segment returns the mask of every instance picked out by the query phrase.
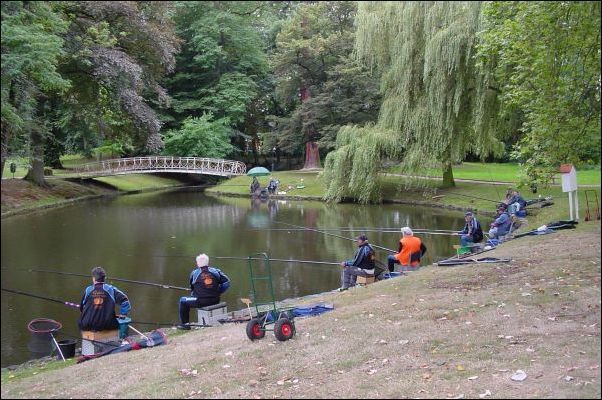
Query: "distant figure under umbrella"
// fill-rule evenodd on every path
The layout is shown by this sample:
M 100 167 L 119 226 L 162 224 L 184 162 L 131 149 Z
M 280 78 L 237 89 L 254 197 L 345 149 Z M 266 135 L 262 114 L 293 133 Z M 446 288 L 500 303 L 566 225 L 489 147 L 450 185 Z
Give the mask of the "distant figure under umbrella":
M 250 190 L 251 194 L 256 195 L 254 196 L 259 196 L 261 190 L 261 186 L 257 178 L 254 175 L 253 180 L 250 186 Z

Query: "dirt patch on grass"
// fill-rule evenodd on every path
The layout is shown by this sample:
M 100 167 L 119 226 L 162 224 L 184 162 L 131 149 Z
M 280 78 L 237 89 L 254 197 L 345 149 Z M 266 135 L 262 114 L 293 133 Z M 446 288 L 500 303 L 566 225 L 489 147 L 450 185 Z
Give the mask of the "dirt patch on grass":
M 335 304 L 335 310 L 318 317 L 296 320 L 297 332 L 291 341 L 277 342 L 270 331 L 263 340 L 252 342 L 247 339 L 244 325 L 230 325 L 195 331 L 171 338 L 167 346 L 105 357 L 70 367 L 12 381 L 3 380 L 2 397 L 125 398 L 533 398 L 600 398 L 600 222 L 594 222 L 570 231 L 510 241 L 494 251 L 492 256 L 513 258 L 512 264 L 465 266 L 450 268 L 426 267 L 402 277 L 339 293 L 328 293 L 312 298 L 312 302 L 324 301 Z M 514 381 L 510 378 L 519 369 L 528 375 L 524 381 Z M 197 370 L 196 375 L 186 374 L 181 370 Z

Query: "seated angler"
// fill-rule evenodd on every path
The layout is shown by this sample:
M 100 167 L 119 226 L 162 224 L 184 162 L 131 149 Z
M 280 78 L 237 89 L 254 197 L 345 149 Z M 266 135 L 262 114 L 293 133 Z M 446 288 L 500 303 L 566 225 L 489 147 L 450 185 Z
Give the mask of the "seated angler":
M 374 276 L 375 272 L 375 251 L 369 243 L 366 235 L 361 235 L 357 237 L 356 242 L 358 248 L 352 260 L 345 261 L 340 263 L 343 268 L 341 275 L 341 286 L 338 291 L 348 290 L 348 288 L 356 285 L 357 276 L 364 276 L 362 277 Z
M 92 269 L 92 278 L 93 284 L 86 288 L 81 301 L 80 308 L 81 314 L 77 324 L 82 331 L 96 332 L 109 331 L 118 329 L 119 325 L 117 318 L 125 318 L 131 307 L 128 297 L 122 292 L 114 286 L 105 283 L 106 273 L 102 267 L 96 267 Z M 120 305 L 120 314 L 116 316 L 115 311 L 115 305 Z
M 427 249 L 426 247 L 419 238 L 414 236 L 413 231 L 408 227 L 401 228 L 402 233 L 402 237 L 399 242 L 399 246 L 398 253 L 388 256 L 388 267 L 390 272 L 393 272 L 395 263 L 400 264 L 400 270 L 411 270 L 415 269 L 419 266 L 422 256 L 426 253 Z
M 508 207 L 508 211 L 509 215 L 516 215 L 520 210 L 524 210 L 527 204 L 527 203 L 519 193 L 516 189 L 512 192 L 512 196 L 509 201 Z
M 209 257 L 204 254 L 200 254 L 196 259 L 197 268 L 192 271 L 190 275 L 190 285 L 192 292 L 191 297 L 181 297 L 179 303 L 179 312 L 181 323 L 177 328 L 186 330 L 190 330 L 189 321 L 189 316 L 190 308 L 199 308 L 214 305 L 220 303 L 220 295 L 230 288 L 230 279 L 216 267 L 209 267 Z
M 470 246 L 476 243 L 480 243 L 484 238 L 482 229 L 480 224 L 471 211 L 465 212 L 465 225 L 463 230 L 458 233 L 461 237 L 460 239 L 462 247 Z
M 499 207 L 498 210 L 498 216 L 495 220 L 491 225 L 491 228 L 489 232 L 489 239 L 498 239 L 506 235 L 510 230 L 511 225 L 512 221 L 509 215 L 503 207 Z

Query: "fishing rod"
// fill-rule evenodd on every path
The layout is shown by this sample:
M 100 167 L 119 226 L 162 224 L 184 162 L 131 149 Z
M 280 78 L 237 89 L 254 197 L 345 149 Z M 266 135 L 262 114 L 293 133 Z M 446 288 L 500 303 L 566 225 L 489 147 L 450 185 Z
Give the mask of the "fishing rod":
M 1 290 L 12 293 L 48 301 L 58 303 L 65 305 L 69 307 L 78 309 L 80 308 L 80 304 L 48 297 L 36 295 L 34 294 L 17 290 L 5 288 L 1 288 Z M 175 326 L 177 323 L 167 323 L 153 322 L 135 321 L 131 321 L 131 323 L 147 325 L 170 326 Z
M 308 260 L 286 259 L 273 258 L 269 258 L 268 261 L 285 262 L 287 263 L 292 262 L 296 263 L 319 264 L 334 265 L 338 265 L 341 263 L 333 262 L 320 261 Z M 227 259 L 247 261 L 248 260 L 266 260 L 263 258 L 246 257 L 226 256 L 217 256 L 207 255 L 211 258 L 218 259 Z M 158 258 L 193 258 L 197 256 L 192 255 L 183 255 L 179 254 L 177 255 L 149 255 L 149 257 Z M 136 255 L 126 254 L 126 256 L 134 256 Z
M 497 204 L 501 203 L 501 199 L 500 201 L 495 201 L 488 199 L 476 196 L 462 194 L 456 193 L 449 193 L 451 194 L 447 194 L 447 196 L 460 196 L 465 197 L 478 199 L 487 201 L 492 202 Z
M 343 230 L 341 231 L 356 232 L 365 232 L 388 233 L 395 233 L 400 234 L 400 229 L 363 229 L 355 229 Z M 443 231 L 439 232 L 439 231 L 418 230 L 412 229 L 414 233 L 422 234 L 441 235 L 457 235 L 459 231 Z M 276 231 L 304 231 L 307 229 L 299 229 L 273 228 L 271 229 L 265 229 L 263 230 Z M 333 228 L 329 230 L 334 230 Z
M 345 227 L 340 227 L 338 228 L 324 228 L 320 230 L 325 231 L 348 231 L 352 232 L 369 231 L 377 232 L 381 231 L 396 232 L 400 233 L 401 232 L 400 228 L 386 227 L 357 227 L 353 228 Z M 270 228 L 266 229 L 260 228 L 255 229 L 249 229 L 255 231 L 305 231 L 307 228 Z M 436 230 L 438 229 L 416 228 L 412 228 L 412 231 L 417 232 L 457 232 L 457 230 L 446 229 Z
M 313 264 L 337 265 L 341 263 L 335 262 L 318 261 L 308 260 L 284 259 L 273 258 L 269 258 L 269 261 L 284 262 L 306 263 Z M 223 256 L 210 256 L 211 258 L 220 259 L 225 259 L 246 260 L 265 260 L 262 258 L 245 257 Z
M 13 293 L 45 300 L 62 304 L 67 306 L 70 307 L 79 309 L 80 305 L 76 303 L 65 301 L 60 300 L 52 298 L 41 296 L 29 293 L 11 289 L 3 288 L 0 289 L 3 291 Z
M 311 228 L 305 227 L 306 230 L 317 232 L 322 234 L 331 236 L 347 240 L 354 241 L 355 241 L 355 239 L 330 233 L 315 229 Z M 372 246 L 392 253 L 396 253 L 398 252 L 384 247 L 373 244 L 370 245 Z M 278 221 L 273 221 L 273 222 L 286 225 L 295 227 L 296 228 L 304 228 L 304 227 L 286 223 Z
M 189 291 L 191 289 L 172 285 L 160 284 L 156 283 L 133 280 L 126 279 L 120 278 L 108 278 L 109 281 L 118 281 L 131 283 L 151 286 L 158 287 L 166 289 L 175 289 L 180 290 Z M 1 268 L 4 270 L 23 271 L 44 273 L 59 274 L 61 275 L 78 276 L 90 278 L 90 275 L 70 272 L 66 272 L 53 270 L 41 269 L 13 269 Z

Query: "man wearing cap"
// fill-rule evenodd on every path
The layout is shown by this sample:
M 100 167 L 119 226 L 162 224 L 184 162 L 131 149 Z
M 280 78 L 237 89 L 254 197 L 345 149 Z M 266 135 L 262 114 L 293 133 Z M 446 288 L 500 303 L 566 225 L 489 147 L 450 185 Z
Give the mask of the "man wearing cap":
M 495 220 L 491 225 L 491 228 L 489 232 L 489 238 L 498 239 L 506 235 L 510 230 L 511 225 L 512 221 L 509 215 L 503 207 L 498 207 L 498 216 Z
M 480 224 L 471 211 L 465 212 L 465 225 L 462 231 L 459 232 L 461 244 L 461 246 L 469 246 L 475 243 L 480 243 L 483 239 L 483 232 Z
M 181 297 L 179 303 L 179 312 L 181 323 L 177 328 L 186 330 L 190 330 L 189 321 L 189 312 L 192 307 L 198 308 L 218 304 L 220 301 L 220 295 L 230 288 L 230 280 L 220 269 L 213 267 L 209 267 L 209 257 L 205 254 L 200 254 L 196 259 L 197 268 L 192 271 L 190 275 L 190 285 L 192 292 L 191 297 Z
M 408 227 L 401 228 L 402 233 L 402 237 L 399 242 L 398 254 L 388 256 L 388 267 L 390 272 L 393 272 L 395 263 L 400 264 L 402 269 L 412 268 L 416 268 L 419 266 L 421 257 L 425 254 L 427 249 L 419 238 L 414 236 L 412 230 Z
M 356 285 L 357 276 L 373 276 L 375 271 L 375 251 L 369 243 L 366 235 L 359 235 L 356 239 L 358 249 L 355 254 L 353 260 L 344 261 L 339 264 L 344 268 L 341 274 L 341 285 L 340 291 L 348 289 L 348 288 Z
M 115 312 L 115 306 L 120 304 L 120 312 L 119 317 L 124 318 L 130 310 L 131 306 L 128 297 L 122 292 L 114 286 L 105 283 L 106 273 L 102 267 L 99 266 L 92 269 L 92 278 L 93 284 L 86 288 L 80 304 L 80 308 L 81 314 L 78 323 L 80 330 L 97 332 L 117 329 L 119 326 Z

